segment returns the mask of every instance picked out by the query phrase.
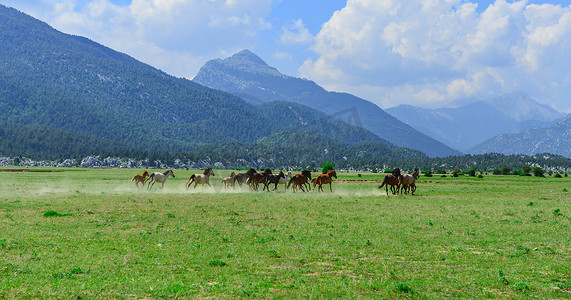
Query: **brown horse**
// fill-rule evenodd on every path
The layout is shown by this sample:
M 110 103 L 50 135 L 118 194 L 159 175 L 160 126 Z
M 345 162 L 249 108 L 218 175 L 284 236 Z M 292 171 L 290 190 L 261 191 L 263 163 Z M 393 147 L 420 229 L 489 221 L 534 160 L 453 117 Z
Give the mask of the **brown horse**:
M 401 169 L 397 168 L 392 171 L 392 174 L 386 175 L 381 186 L 379 186 L 379 190 L 380 189 L 384 186 L 385 186 L 387 195 L 388 195 L 388 188 L 390 184 L 390 188 L 393 195 L 399 192 L 400 184 L 399 179 L 401 175 L 400 170 Z
M 302 174 L 297 174 L 291 178 L 287 186 L 288 189 L 293 183 L 292 189 L 294 193 L 296 191 L 296 187 L 299 187 L 304 193 L 305 191 L 303 187 L 304 185 L 309 184 L 309 180 L 311 180 L 311 172 L 306 170 L 301 173 Z
M 332 177 L 338 178 L 337 177 L 336 172 L 333 170 L 329 170 L 327 174 L 320 174 L 313 182 L 313 188 L 315 189 L 315 185 L 319 185 L 318 190 L 323 192 L 322 184 L 329 184 L 330 186 L 330 190 L 332 193 Z
M 414 172 L 411 174 L 406 174 L 399 176 L 399 181 L 402 187 L 401 188 L 401 195 L 403 192 L 403 190 L 406 195 L 410 189 L 411 192 L 412 196 L 416 190 L 415 180 L 419 178 L 419 171 L 417 167 Z
M 260 183 L 264 184 L 265 179 L 267 175 L 271 175 L 272 173 L 270 169 L 268 168 L 262 173 L 257 173 L 259 172 L 254 173 L 250 173 L 250 175 L 247 181 L 247 184 L 249 184 L 251 189 L 255 191 L 258 191 L 258 187 Z
M 231 186 L 234 187 L 234 182 L 235 184 L 234 177 L 236 176 L 234 171 L 233 170 L 230 176 L 231 177 L 224 177 L 226 178 L 222 179 L 222 183 L 224 183 L 225 188 L 227 188 Z
M 383 186 L 385 186 L 387 195 L 388 195 L 388 191 L 389 185 L 393 195 L 399 192 L 400 186 L 399 178 L 391 174 L 387 175 L 386 175 L 379 189 L 382 189 Z
M 139 188 L 138 184 L 141 183 L 143 188 L 148 179 L 149 174 L 147 170 L 145 170 L 142 175 L 140 175 L 138 174 L 133 177 L 131 181 L 135 181 L 136 183 L 137 188 Z

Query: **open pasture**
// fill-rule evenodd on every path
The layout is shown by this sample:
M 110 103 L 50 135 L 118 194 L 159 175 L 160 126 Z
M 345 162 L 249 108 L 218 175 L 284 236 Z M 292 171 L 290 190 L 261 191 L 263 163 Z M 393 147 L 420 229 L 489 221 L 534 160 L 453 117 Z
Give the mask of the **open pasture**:
M 503 176 L 429 178 L 422 176 L 418 181 L 416 195 L 388 196 L 377 188 L 385 174 L 338 173 L 333 183 L 333 192 L 285 193 L 281 184 L 278 193 L 250 192 L 246 189 L 224 190 L 221 180 L 231 172 L 218 169 L 210 181 L 213 187 L 185 188 L 185 181 L 198 170 L 173 170 L 177 178 L 168 178 L 164 190 L 137 189 L 131 178 L 145 170 L 121 169 L 64 169 L 59 172 L 0 172 L 0 298 L 61 298 L 68 299 L 119 298 L 123 299 L 158 298 L 414 298 L 514 298 L 571 299 L 571 179 Z

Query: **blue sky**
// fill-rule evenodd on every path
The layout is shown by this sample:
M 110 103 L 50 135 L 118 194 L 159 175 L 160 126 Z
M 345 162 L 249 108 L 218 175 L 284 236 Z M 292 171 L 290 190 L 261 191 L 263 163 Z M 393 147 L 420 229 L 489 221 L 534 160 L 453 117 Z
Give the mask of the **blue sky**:
M 547 104 L 563 112 L 571 112 L 571 60 L 567 58 L 571 52 L 571 1 L 461 0 L 151 0 L 0 0 L 2 4 L 16 8 L 37 18 L 66 33 L 84 36 L 116 50 L 121 51 L 177 77 L 193 78 L 206 61 L 216 58 L 224 58 L 244 49 L 250 49 L 270 65 L 287 75 L 306 78 L 314 81 L 328 90 L 352 93 L 385 108 L 401 104 L 409 104 L 427 107 L 439 107 L 463 98 L 486 98 L 516 91 L 526 92 L 539 102 Z

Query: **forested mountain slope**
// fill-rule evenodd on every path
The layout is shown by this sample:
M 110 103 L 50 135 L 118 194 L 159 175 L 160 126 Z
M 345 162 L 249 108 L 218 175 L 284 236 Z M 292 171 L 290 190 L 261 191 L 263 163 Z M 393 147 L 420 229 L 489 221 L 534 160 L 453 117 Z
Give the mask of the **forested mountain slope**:
M 354 109 L 355 113 L 349 117 L 359 120 L 360 125 L 382 138 L 398 146 L 417 149 L 430 156 L 438 156 L 457 155 L 461 153 L 453 149 L 398 120 L 384 111 L 373 103 L 349 94 L 344 93 L 328 92 L 312 81 L 288 76 L 282 74 L 274 68 L 270 67 L 260 58 L 248 50 L 244 50 L 228 58 L 212 60 L 206 63 L 195 77 L 193 81 L 238 95 L 253 103 L 265 103 L 275 101 L 288 101 L 302 104 L 330 115 Z
M 392 151 L 398 148 L 364 129 L 326 118 L 325 114 L 300 104 L 280 102 L 262 105 L 253 105 L 231 94 L 209 88 L 185 79 L 176 78 L 127 56 L 82 37 L 68 35 L 57 31 L 46 24 L 16 10 L 0 5 L 0 109 L 1 131 L 0 155 L 28 155 L 42 158 L 87 155 L 95 152 L 128 149 L 151 151 L 188 152 L 199 146 L 222 142 L 257 143 L 260 139 L 285 130 L 293 130 L 315 135 L 326 135 L 344 147 L 367 143 L 377 144 Z

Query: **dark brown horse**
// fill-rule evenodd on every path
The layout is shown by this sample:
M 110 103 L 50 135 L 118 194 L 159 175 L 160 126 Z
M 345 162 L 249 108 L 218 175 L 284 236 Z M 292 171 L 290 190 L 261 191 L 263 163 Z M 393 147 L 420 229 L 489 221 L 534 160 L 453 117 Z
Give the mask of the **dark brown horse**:
M 133 177 L 131 181 L 135 181 L 137 188 L 139 188 L 138 184 L 141 183 L 143 188 L 148 179 L 149 174 L 147 170 L 145 170 L 142 175 L 140 175 L 138 174 Z
M 280 172 L 278 175 L 266 174 L 264 178 L 264 190 L 270 191 L 269 189 L 269 185 L 271 184 L 275 184 L 275 189 L 274 187 L 273 191 L 277 190 L 277 187 L 280 182 L 281 179 L 286 177 L 282 170 Z
M 309 180 L 311 180 L 311 172 L 307 170 L 301 172 L 301 174 L 297 174 L 291 178 L 287 186 L 288 189 L 293 183 L 292 189 L 295 193 L 297 187 L 299 187 L 304 193 L 305 191 L 303 187 L 307 184 L 309 184 Z
M 337 177 L 336 172 L 333 170 L 329 170 L 327 174 L 320 174 L 313 182 L 313 188 L 315 189 L 315 185 L 319 185 L 318 190 L 323 192 L 322 184 L 329 184 L 330 186 L 330 190 L 332 193 L 332 177 L 338 178 Z
M 400 183 L 399 179 L 401 175 L 400 170 L 401 169 L 397 168 L 392 171 L 392 174 L 386 175 L 380 187 L 378 188 L 380 189 L 384 186 L 385 186 L 387 195 L 388 195 L 388 188 L 390 184 L 391 193 L 392 191 L 393 195 L 399 192 L 400 184 Z
M 263 173 L 255 172 L 250 174 L 250 176 L 247 181 L 248 184 L 252 190 L 257 191 L 258 191 L 258 187 L 260 183 L 264 184 L 265 177 L 272 174 L 271 170 L 270 169 L 266 169 Z

